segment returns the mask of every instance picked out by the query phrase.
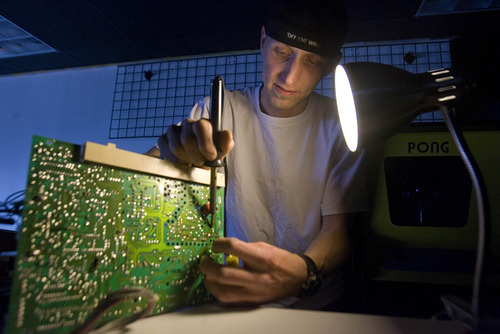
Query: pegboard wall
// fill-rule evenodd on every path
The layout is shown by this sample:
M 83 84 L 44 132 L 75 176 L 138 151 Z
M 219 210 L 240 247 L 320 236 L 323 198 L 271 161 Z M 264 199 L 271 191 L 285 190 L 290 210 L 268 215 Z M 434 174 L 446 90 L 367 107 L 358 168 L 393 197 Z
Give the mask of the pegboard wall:
M 124 138 L 157 137 L 164 133 L 169 125 L 182 121 L 189 113 L 196 101 L 210 94 L 210 82 L 217 74 L 223 77 L 226 88 L 233 90 L 261 83 L 262 58 L 259 50 L 246 52 L 186 58 L 179 58 L 166 60 L 127 64 L 118 66 L 109 134 L 109 139 Z M 393 65 L 414 73 L 421 73 L 434 69 L 451 67 L 450 40 L 418 40 L 347 44 L 342 48 L 343 56 L 341 63 L 365 61 L 376 62 Z M 334 93 L 333 75 L 329 74 L 319 83 L 316 89 L 318 93 L 332 97 Z M 438 122 L 443 121 L 438 111 L 420 115 L 416 122 Z

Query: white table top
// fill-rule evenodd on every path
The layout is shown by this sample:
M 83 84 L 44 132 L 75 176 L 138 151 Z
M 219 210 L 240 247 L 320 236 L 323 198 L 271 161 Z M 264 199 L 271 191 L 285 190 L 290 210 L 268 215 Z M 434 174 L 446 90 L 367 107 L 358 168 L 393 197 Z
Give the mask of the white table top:
M 280 308 L 265 308 L 243 309 L 223 307 L 217 304 L 211 304 L 180 311 L 154 316 L 140 320 L 127 326 L 127 334 L 142 333 L 152 334 L 159 333 L 168 333 L 177 334 L 190 333 L 245 334 L 282 333 L 319 334 L 323 333 L 348 334 L 368 333 L 373 334 L 390 334 L 394 333 L 415 334 L 430 334 L 435 333 L 444 334 L 451 333 L 455 334 L 468 333 L 468 329 L 462 323 L 455 321 L 445 321 L 426 319 L 402 318 L 371 315 L 331 312 L 295 310 Z

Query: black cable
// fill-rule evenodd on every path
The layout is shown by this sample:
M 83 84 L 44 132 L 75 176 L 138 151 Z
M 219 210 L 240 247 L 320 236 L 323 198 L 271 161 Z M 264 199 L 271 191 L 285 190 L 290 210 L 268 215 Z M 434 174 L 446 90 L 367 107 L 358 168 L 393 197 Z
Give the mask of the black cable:
M 126 325 L 149 315 L 152 311 L 158 298 L 159 297 L 149 290 L 144 288 L 127 288 L 113 292 L 100 302 L 93 312 L 82 325 L 72 332 L 74 334 L 85 334 L 89 333 L 96 334 L 101 334 L 106 333 L 113 329 L 125 327 Z M 142 297 L 146 298 L 148 305 L 142 310 L 127 317 L 121 318 L 106 324 L 96 329 L 96 327 L 99 321 L 108 309 L 130 298 L 140 298 Z
M 483 178 L 475 161 L 461 134 L 457 129 L 450 111 L 445 105 L 440 110 L 443 117 L 450 132 L 461 157 L 466 167 L 472 182 L 476 197 L 478 209 L 478 237 L 476 263 L 474 273 L 473 290 L 472 294 L 471 307 L 470 311 L 475 319 L 479 318 L 480 308 L 480 291 L 482 280 L 484 255 L 486 240 L 486 227 L 488 224 L 488 202 Z
M 13 193 L 6 198 L 4 202 L 0 201 L 0 218 L 2 219 L 2 223 L 15 226 L 18 226 L 20 222 L 22 217 L 22 213 L 24 205 L 24 189 Z

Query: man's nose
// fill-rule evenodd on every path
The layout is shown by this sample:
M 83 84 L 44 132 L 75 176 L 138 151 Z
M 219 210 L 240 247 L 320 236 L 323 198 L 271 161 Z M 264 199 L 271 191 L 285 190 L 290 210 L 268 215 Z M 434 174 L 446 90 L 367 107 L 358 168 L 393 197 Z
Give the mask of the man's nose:
M 293 84 L 299 81 L 302 69 L 302 67 L 299 60 L 297 56 L 291 56 L 287 61 L 282 72 L 282 77 L 286 84 Z

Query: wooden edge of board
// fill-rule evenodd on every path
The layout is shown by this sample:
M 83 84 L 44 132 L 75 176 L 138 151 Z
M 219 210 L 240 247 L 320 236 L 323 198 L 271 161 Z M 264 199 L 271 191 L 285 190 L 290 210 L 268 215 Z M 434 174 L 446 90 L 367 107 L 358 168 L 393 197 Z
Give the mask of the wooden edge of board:
M 210 170 L 195 167 L 191 167 L 175 164 L 169 161 L 145 155 L 116 148 L 116 144 L 110 143 L 103 145 L 91 142 L 86 142 L 82 147 L 82 161 L 87 161 L 145 173 L 208 185 L 210 185 Z M 217 187 L 225 187 L 225 181 L 224 174 L 217 172 Z

